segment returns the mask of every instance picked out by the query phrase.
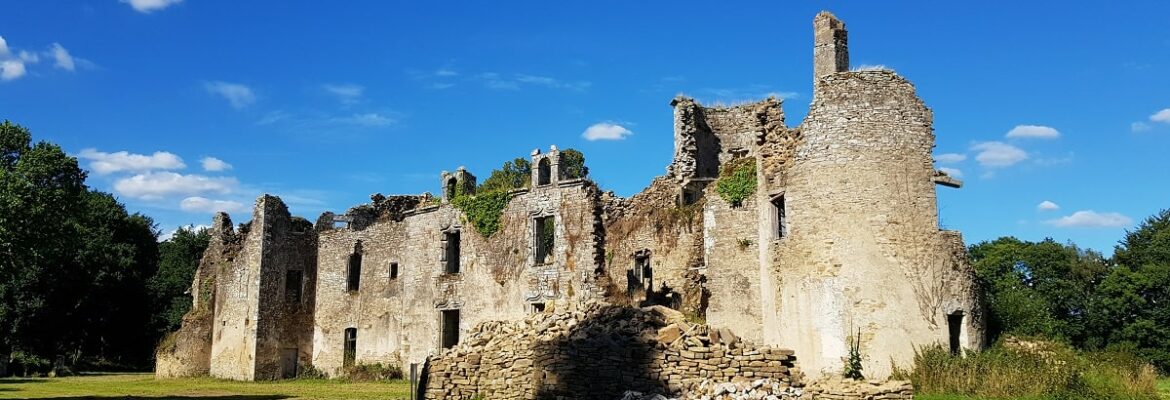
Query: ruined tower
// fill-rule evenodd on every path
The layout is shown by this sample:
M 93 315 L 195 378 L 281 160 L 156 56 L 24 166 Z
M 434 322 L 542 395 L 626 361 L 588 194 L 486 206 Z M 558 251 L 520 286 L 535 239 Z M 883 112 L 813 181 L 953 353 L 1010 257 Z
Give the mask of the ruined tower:
M 827 11 L 822 11 L 815 16 L 814 23 L 814 80 L 833 73 L 849 71 L 849 59 L 847 43 L 847 31 L 843 22 Z

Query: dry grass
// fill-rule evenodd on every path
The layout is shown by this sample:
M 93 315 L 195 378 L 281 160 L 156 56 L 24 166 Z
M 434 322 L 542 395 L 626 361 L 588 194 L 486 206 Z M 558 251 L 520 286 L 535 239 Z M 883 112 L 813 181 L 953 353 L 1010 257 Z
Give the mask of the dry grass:
M 0 379 L 0 399 L 21 398 L 53 398 L 60 399 L 111 398 L 126 399 L 130 398 L 171 399 L 195 398 L 225 400 L 328 399 L 409 399 L 408 381 L 399 380 L 386 382 L 349 382 L 337 380 L 310 380 L 304 379 L 267 382 L 239 382 L 205 378 L 194 378 L 155 380 L 152 374 L 111 374 L 58 378 L 10 378 Z
M 1166 395 L 1166 381 L 1157 381 L 1157 374 L 1153 367 L 1130 356 L 1106 353 L 1079 353 L 1063 345 L 1041 342 L 1041 346 L 1034 348 L 1009 347 L 999 344 L 985 351 L 968 353 L 965 357 L 954 357 L 945 349 L 936 346 L 922 349 L 916 353 L 915 368 L 910 371 L 898 371 L 899 378 L 908 378 L 914 383 L 917 397 L 934 400 L 953 399 L 1088 399 L 1155 400 Z

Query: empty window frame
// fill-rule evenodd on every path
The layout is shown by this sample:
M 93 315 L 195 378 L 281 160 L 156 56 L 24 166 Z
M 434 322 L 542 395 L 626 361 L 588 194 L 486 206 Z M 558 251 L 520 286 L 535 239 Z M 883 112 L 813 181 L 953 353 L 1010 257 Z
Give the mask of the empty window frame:
M 391 262 L 390 264 L 388 274 L 389 272 L 389 279 L 393 280 L 398 278 L 399 272 L 399 266 L 398 262 Z
M 553 251 L 555 247 L 555 220 L 553 216 L 535 218 L 534 223 L 535 253 L 535 263 L 539 265 L 551 263 L 554 259 L 553 255 Z
M 352 253 L 349 258 L 347 276 L 347 291 L 354 292 L 359 290 L 359 284 L 361 273 L 362 257 L 362 253 Z
M 451 274 L 460 273 L 460 231 L 450 231 L 444 233 L 444 238 L 443 242 L 444 250 L 444 273 Z
M 446 195 L 447 199 L 454 199 L 457 194 L 458 180 L 454 177 L 452 177 L 447 180 L 445 190 L 446 188 Z
M 542 159 L 538 162 L 537 179 L 537 185 L 548 185 L 551 181 L 551 163 L 547 157 Z
M 343 365 L 347 367 L 354 365 L 356 357 L 357 328 L 346 328 L 344 334 Z
M 303 285 L 303 271 L 299 270 L 286 270 L 285 291 L 285 301 L 289 304 L 299 304 L 301 301 Z
M 771 201 L 772 209 L 772 217 L 773 227 L 772 231 L 775 239 L 782 239 L 788 235 L 785 199 L 783 195 L 774 197 Z
M 648 293 L 653 291 L 653 269 L 650 262 L 650 253 L 647 251 L 637 252 L 635 256 L 635 268 L 638 272 L 639 282 L 642 288 Z
M 459 332 L 460 314 L 459 310 L 441 310 L 441 317 L 442 348 L 450 348 L 456 345 L 459 340 Z

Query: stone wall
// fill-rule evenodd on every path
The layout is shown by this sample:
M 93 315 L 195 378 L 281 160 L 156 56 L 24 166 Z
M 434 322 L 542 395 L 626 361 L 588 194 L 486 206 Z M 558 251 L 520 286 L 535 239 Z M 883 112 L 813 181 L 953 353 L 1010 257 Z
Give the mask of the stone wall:
M 277 199 L 265 201 L 269 208 L 265 210 L 263 260 L 260 269 L 259 303 L 256 336 L 256 370 L 254 379 L 274 379 L 295 376 L 298 367 L 311 363 L 314 302 L 316 288 L 317 236 L 310 222 L 302 218 L 291 217 L 285 205 Z M 286 280 L 290 278 L 288 271 L 297 271 L 301 277 L 300 282 Z M 293 286 L 299 287 L 299 296 L 295 297 Z M 296 355 L 287 361 L 288 353 Z
M 449 203 L 427 206 L 406 213 L 400 221 L 386 219 L 364 226 L 320 230 L 317 259 L 319 273 L 312 364 L 331 376 L 341 374 L 345 328 L 357 329 L 356 363 L 387 363 L 401 366 L 421 361 L 441 348 L 441 310 L 459 310 L 461 335 L 477 323 L 493 320 L 514 320 L 533 312 L 536 307 L 554 308 L 599 294 L 595 277 L 601 257 L 599 192 L 591 182 L 581 180 L 561 181 L 554 175 L 551 183 L 515 192 L 501 216 L 501 229 L 487 238 L 474 229 L 460 210 Z M 554 252 L 546 264 L 536 264 L 534 219 L 551 215 L 555 220 Z M 443 233 L 452 231 L 460 232 L 460 272 L 453 274 L 444 273 Z M 348 259 L 360 241 L 362 256 L 360 287 L 355 291 L 347 290 Z M 390 278 L 390 264 L 398 264 L 398 277 Z
M 618 200 L 606 205 L 604 222 L 605 258 L 604 272 L 608 280 L 607 298 L 611 301 L 625 304 L 642 305 L 654 302 L 674 303 L 677 307 L 691 310 L 693 315 L 700 316 L 704 313 L 705 298 L 683 295 L 688 292 L 703 293 L 704 287 L 693 287 L 698 283 L 688 274 L 696 270 L 700 275 L 705 264 L 703 256 L 704 232 L 702 191 L 696 204 L 678 205 L 678 199 L 682 187 L 675 181 L 664 177 L 656 179 L 643 191 L 627 199 Z M 648 257 L 651 269 L 650 280 L 639 271 L 636 264 L 639 256 Z
M 774 305 L 778 315 L 764 321 L 763 330 L 777 334 L 766 342 L 784 344 L 798 351 L 809 374 L 829 373 L 840 370 L 840 359 L 847 354 L 846 337 L 860 330 L 866 371 L 877 378 L 888 375 L 891 363 L 909 365 L 915 346 L 948 341 L 947 314 L 957 311 L 978 316 L 978 305 L 968 269 L 939 229 L 931 153 L 934 143 L 931 112 L 915 94 L 913 85 L 890 71 L 834 73 L 821 78 L 817 84 L 813 103 L 803 124 L 782 186 L 778 188 L 785 200 L 788 236 L 769 242 L 770 272 L 777 287 Z M 966 318 L 963 347 L 981 346 L 981 324 L 974 318 Z
M 537 314 L 516 322 L 490 322 L 478 325 L 460 345 L 429 359 L 425 385 L 425 399 L 527 399 L 550 398 L 572 399 L 619 398 L 628 390 L 657 393 L 678 393 L 697 388 L 700 383 L 730 382 L 739 379 L 769 379 L 787 386 L 800 374 L 794 370 L 795 358 L 791 350 L 753 347 L 740 340 L 731 331 L 687 323 L 679 313 L 662 307 L 634 308 L 590 302 L 579 309 Z
M 193 300 L 191 309 L 184 317 L 178 331 L 168 334 L 156 350 L 156 362 L 155 373 L 157 378 L 170 378 L 208 375 L 210 370 L 210 359 L 212 343 L 212 326 L 214 321 L 215 287 L 216 277 L 220 271 L 230 268 L 240 248 L 240 238 L 234 231 L 231 219 L 227 214 L 222 212 L 215 215 L 209 231 L 209 245 L 201 258 L 190 290 Z

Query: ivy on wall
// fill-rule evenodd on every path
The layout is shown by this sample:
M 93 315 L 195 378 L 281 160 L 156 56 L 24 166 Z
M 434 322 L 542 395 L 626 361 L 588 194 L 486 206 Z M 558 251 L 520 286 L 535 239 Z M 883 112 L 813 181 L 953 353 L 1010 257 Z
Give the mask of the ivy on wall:
M 484 193 L 479 193 L 475 195 L 461 195 L 451 200 L 452 205 L 461 210 L 466 216 L 475 229 L 484 237 L 491 237 L 500 227 L 500 221 L 503 210 L 507 205 L 511 195 L 506 191 L 491 191 Z
M 756 161 L 754 157 L 746 157 L 733 160 L 724 165 L 719 178 L 716 183 L 716 189 L 721 198 L 726 201 L 734 207 L 739 207 L 743 201 L 754 193 L 757 185 L 756 170 Z

